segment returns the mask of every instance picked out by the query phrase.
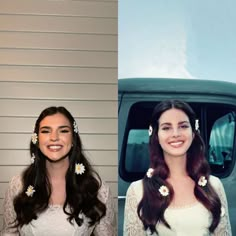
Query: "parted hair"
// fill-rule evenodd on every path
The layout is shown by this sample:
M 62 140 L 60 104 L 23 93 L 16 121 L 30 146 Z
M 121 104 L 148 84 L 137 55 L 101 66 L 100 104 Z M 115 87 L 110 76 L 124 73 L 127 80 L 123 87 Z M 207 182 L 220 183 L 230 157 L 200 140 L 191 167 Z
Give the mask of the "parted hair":
M 83 220 L 79 213 L 82 213 L 90 219 L 90 224 L 91 226 L 98 222 L 106 213 L 106 206 L 98 199 L 98 192 L 101 186 L 101 179 L 95 170 L 94 170 L 84 154 L 81 140 L 78 132 L 75 132 L 73 125 L 75 121 L 72 115 L 66 108 L 61 106 L 59 107 L 52 106 L 47 108 L 41 112 L 36 122 L 34 131 L 38 136 L 40 123 L 45 117 L 59 113 L 65 116 L 69 120 L 72 130 L 73 140 L 73 144 L 69 153 L 69 167 L 65 176 L 66 182 L 66 198 L 63 207 L 63 211 L 68 215 L 68 219 L 71 224 L 73 220 L 80 226 L 83 224 Z M 21 227 L 26 224 L 37 218 L 37 215 L 48 208 L 50 196 L 52 191 L 46 168 L 46 158 L 40 150 L 38 146 L 38 142 L 34 145 L 31 141 L 30 146 L 30 154 L 35 156 L 35 160 L 34 163 L 27 167 L 24 171 L 22 177 L 22 190 L 14 199 L 14 207 L 16 214 L 16 218 L 14 223 L 14 227 Z M 75 165 L 78 163 L 82 163 L 85 167 L 85 172 L 81 175 L 75 175 Z M 25 193 L 29 185 L 34 186 L 35 192 L 32 197 L 28 197 Z
M 139 217 L 143 224 L 145 230 L 149 230 L 153 233 L 158 233 L 155 228 L 157 223 L 159 222 L 163 223 L 166 227 L 171 228 L 164 216 L 165 211 L 172 201 L 174 194 L 174 190 L 170 183 L 167 182 L 167 178 L 169 177 L 170 173 L 169 169 L 164 159 L 163 151 L 159 143 L 158 139 L 159 119 L 162 114 L 166 111 L 173 108 L 183 111 L 188 116 L 192 130 L 195 134 L 192 143 L 187 152 L 187 158 L 186 169 L 188 174 L 192 179 L 195 182 L 194 193 L 199 202 L 200 202 L 212 213 L 212 221 L 208 231 L 213 233 L 220 221 L 221 207 L 221 202 L 216 192 L 209 181 L 207 183 L 204 187 L 198 185 L 198 181 L 201 176 L 205 176 L 206 179 L 209 180 L 210 172 L 210 167 L 205 157 L 205 145 L 200 135 L 199 131 L 195 130 L 195 124 L 196 116 L 190 105 L 182 101 L 176 100 L 165 100 L 156 105 L 153 111 L 150 124 L 152 126 L 153 130 L 152 134 L 149 139 L 150 168 L 155 169 L 151 178 L 149 178 L 145 175 L 143 179 L 143 196 L 138 205 L 137 212 Z M 169 190 L 169 196 L 162 196 L 158 190 L 164 184 Z

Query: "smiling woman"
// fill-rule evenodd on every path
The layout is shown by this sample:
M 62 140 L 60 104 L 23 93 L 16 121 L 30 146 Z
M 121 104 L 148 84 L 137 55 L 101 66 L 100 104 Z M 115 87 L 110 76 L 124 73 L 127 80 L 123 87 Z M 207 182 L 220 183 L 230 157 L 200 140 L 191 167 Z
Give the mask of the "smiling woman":
M 50 107 L 43 110 L 36 122 L 30 145 L 31 161 L 31 165 L 27 167 L 21 176 L 14 176 L 7 191 L 4 206 L 4 220 L 3 235 L 26 235 L 28 236 L 41 235 L 83 235 L 87 236 L 92 235 L 115 235 L 115 217 L 113 203 L 111 193 L 109 187 L 101 181 L 100 177 L 91 166 L 84 154 L 76 122 L 68 110 L 63 107 Z
M 39 147 L 41 151 L 47 158 L 50 162 L 57 162 L 67 157 L 72 147 L 72 128 L 69 121 L 64 115 L 60 113 L 56 113 L 55 115 L 48 116 L 43 119 L 40 123 L 39 132 Z
M 164 100 L 155 106 L 151 117 L 149 129 L 149 150 L 150 166 L 145 176 L 140 180 L 131 183 L 127 191 L 125 206 L 124 231 L 125 236 L 163 235 L 167 236 L 176 235 L 180 235 L 184 236 L 191 235 L 195 236 L 202 235 L 225 235 L 230 236 L 232 235 L 228 212 L 228 207 L 224 189 L 220 179 L 210 174 L 210 167 L 205 157 L 205 146 L 199 132 L 195 114 L 191 107 L 185 102 L 178 100 Z

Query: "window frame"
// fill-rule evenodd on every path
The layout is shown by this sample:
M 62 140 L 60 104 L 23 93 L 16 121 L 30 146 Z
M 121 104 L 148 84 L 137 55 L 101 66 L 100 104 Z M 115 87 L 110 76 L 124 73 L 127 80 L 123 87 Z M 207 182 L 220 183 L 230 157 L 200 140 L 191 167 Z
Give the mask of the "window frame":
M 125 163 L 126 163 L 126 154 L 128 142 L 129 132 L 131 129 L 132 125 L 130 124 L 131 120 L 130 116 L 133 108 L 139 104 L 151 104 L 155 105 L 160 101 L 150 101 L 144 100 L 146 101 L 136 101 L 130 105 L 125 126 L 123 140 L 121 147 L 119 168 L 120 176 L 123 180 L 130 182 L 143 178 L 145 172 L 131 172 L 127 171 Z M 193 101 L 189 101 L 190 106 L 192 107 L 194 111 L 198 108 L 198 113 L 197 111 L 198 117 L 196 118 L 200 119 L 200 129 L 201 135 L 206 145 L 206 151 L 205 155 L 207 159 L 209 158 L 208 153 L 208 147 L 210 136 L 210 131 L 209 136 L 207 131 L 208 127 L 208 122 L 201 122 L 201 120 L 208 119 L 208 112 L 210 106 L 218 106 L 222 107 L 223 106 L 227 109 L 236 112 L 236 106 L 224 103 L 203 102 Z M 212 173 L 220 178 L 224 178 L 229 176 L 233 170 L 235 164 L 236 154 L 236 137 L 235 139 L 236 133 L 236 124 L 235 126 L 232 151 L 232 161 L 228 169 L 222 173 L 218 174 L 216 173 Z

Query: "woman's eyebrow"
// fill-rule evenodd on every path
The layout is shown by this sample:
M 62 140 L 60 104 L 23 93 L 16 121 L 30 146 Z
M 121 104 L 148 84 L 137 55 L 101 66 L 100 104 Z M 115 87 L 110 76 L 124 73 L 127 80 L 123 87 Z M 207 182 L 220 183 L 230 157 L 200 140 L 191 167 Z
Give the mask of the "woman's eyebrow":
M 68 128 L 71 129 L 71 127 L 67 125 L 62 125 L 64 126 L 59 126 L 60 129 L 64 128 Z
M 60 129 L 67 128 L 71 128 L 71 127 L 67 125 L 63 125 L 58 127 Z M 50 129 L 53 127 L 47 126 L 43 126 L 39 128 L 41 129 L 39 130 L 44 129 Z
M 171 123 L 167 122 L 163 122 L 165 123 L 161 123 L 160 126 L 169 125 L 171 125 Z
M 39 130 L 44 129 L 50 129 L 52 127 L 47 126 L 43 126 L 39 128 L 41 129 Z
M 173 124 L 169 122 L 163 122 L 165 123 L 161 123 L 160 126 L 169 125 L 170 126 Z M 189 124 L 191 122 L 187 121 L 181 121 L 177 123 L 180 124 L 185 124 L 185 123 Z
M 190 122 L 188 121 L 183 121 L 179 122 L 179 124 L 190 124 Z

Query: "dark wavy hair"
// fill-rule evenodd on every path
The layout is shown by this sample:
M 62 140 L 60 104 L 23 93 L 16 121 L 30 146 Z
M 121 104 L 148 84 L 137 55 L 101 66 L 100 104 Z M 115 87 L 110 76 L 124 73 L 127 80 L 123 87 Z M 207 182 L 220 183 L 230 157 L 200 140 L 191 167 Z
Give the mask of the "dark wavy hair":
M 216 192 L 209 181 L 207 182 L 207 186 L 202 187 L 197 184 L 200 177 L 205 176 L 209 180 L 210 168 L 205 156 L 205 145 L 198 131 L 195 130 L 195 123 L 196 117 L 194 112 L 188 104 L 182 101 L 176 100 L 168 100 L 161 102 L 154 108 L 150 124 L 153 129 L 152 135 L 150 137 L 149 142 L 150 164 L 150 168 L 155 169 L 151 178 L 149 178 L 145 175 L 143 182 L 143 190 L 144 188 L 143 196 L 138 205 L 137 212 L 139 217 L 143 224 L 145 230 L 149 229 L 153 233 L 158 233 L 155 227 L 158 222 L 162 222 L 166 227 L 171 228 L 170 226 L 164 217 L 164 212 L 172 200 L 174 195 L 173 187 L 165 180 L 169 177 L 170 171 L 164 159 L 163 152 L 158 140 L 159 119 L 162 114 L 166 111 L 173 108 L 183 111 L 188 116 L 192 130 L 195 134 L 191 145 L 187 153 L 187 158 L 186 169 L 188 174 L 192 179 L 195 182 L 194 193 L 196 197 L 212 214 L 212 222 L 209 228 L 209 232 L 214 232 L 220 220 L 221 208 L 221 202 Z M 169 196 L 163 197 L 157 190 L 163 185 L 167 186 L 169 190 Z
M 69 120 L 73 134 L 73 145 L 68 155 L 69 157 L 69 167 L 65 176 L 66 182 L 66 198 L 63 207 L 64 212 L 68 215 L 68 219 L 70 223 L 72 223 L 73 218 L 80 227 L 83 223 L 83 219 L 79 217 L 79 213 L 84 213 L 90 220 L 90 226 L 94 225 L 97 222 L 106 214 L 106 207 L 98 198 L 98 192 L 101 186 L 101 180 L 97 172 L 93 169 L 83 153 L 82 144 L 79 134 L 74 131 L 73 125 L 75 121 L 73 117 L 67 109 L 63 107 L 59 107 L 51 106 L 42 111 L 36 122 L 34 131 L 38 136 L 40 123 L 45 117 L 59 113 L 65 116 Z M 14 223 L 14 227 L 21 227 L 34 219 L 37 219 L 37 215 L 45 210 L 48 206 L 51 193 L 51 185 L 47 174 L 46 165 L 46 158 L 40 150 L 38 146 L 38 143 L 34 144 L 31 141 L 30 146 L 31 157 L 34 153 L 35 159 L 34 163 L 25 169 L 22 176 L 23 188 L 21 192 L 14 198 L 14 207 L 16 214 L 16 219 Z M 75 165 L 82 162 L 85 167 L 85 173 L 81 175 L 75 175 Z M 33 185 L 36 192 L 32 197 L 28 197 L 25 193 L 29 185 Z

